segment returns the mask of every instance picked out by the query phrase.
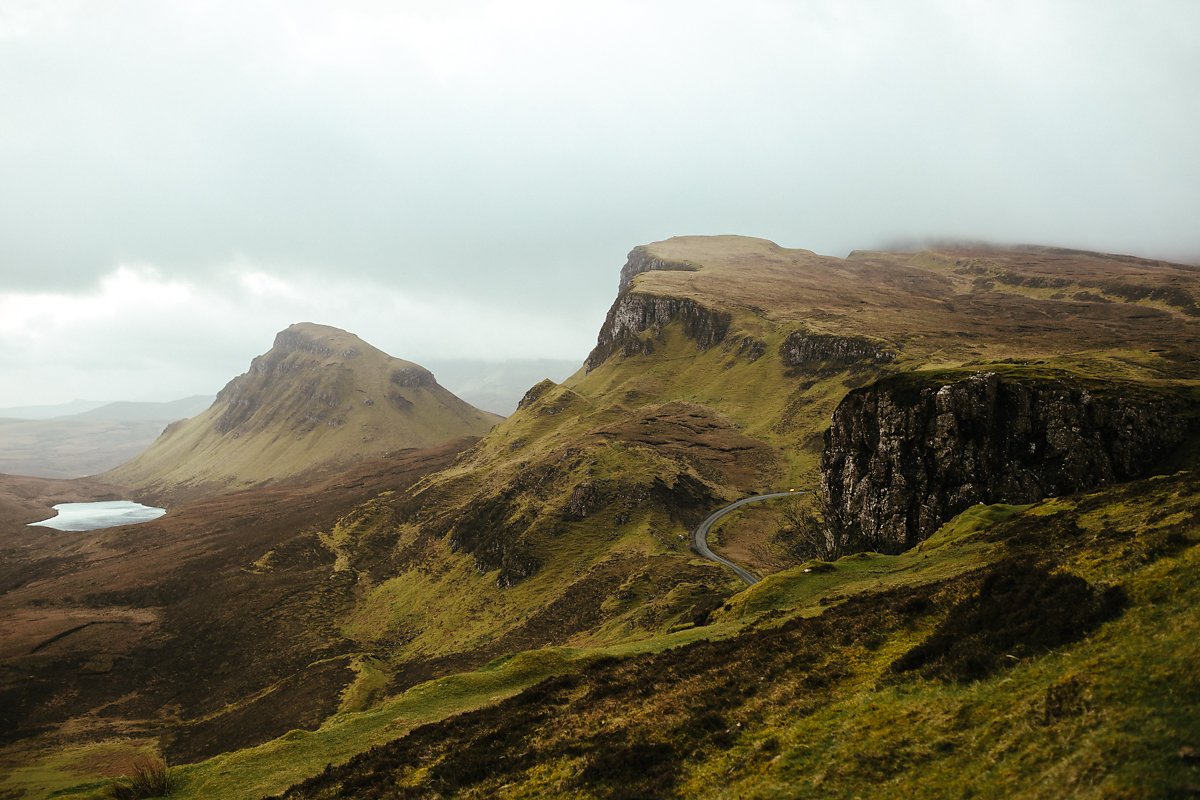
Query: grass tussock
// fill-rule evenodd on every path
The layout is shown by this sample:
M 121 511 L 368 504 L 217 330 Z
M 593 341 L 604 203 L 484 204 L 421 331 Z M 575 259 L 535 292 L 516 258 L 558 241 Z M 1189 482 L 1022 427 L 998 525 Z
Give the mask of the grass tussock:
M 144 757 L 135 761 L 131 768 L 131 774 L 115 779 L 106 789 L 107 796 L 113 800 L 142 800 L 146 798 L 161 798 L 171 796 L 178 783 L 172 770 L 162 759 L 155 757 Z

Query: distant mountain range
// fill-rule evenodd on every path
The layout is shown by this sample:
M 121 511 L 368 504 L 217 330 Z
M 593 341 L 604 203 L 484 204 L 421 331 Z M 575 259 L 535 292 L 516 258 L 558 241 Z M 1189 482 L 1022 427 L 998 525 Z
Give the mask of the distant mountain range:
M 111 402 L 84 400 L 79 400 L 53 405 L 0 408 L 0 420 L 14 419 L 21 420 L 79 419 L 135 422 L 140 421 L 173 421 L 195 415 L 209 406 L 215 398 L 211 395 L 195 395 L 177 400 L 160 402 L 120 401 Z
M 0 472 L 11 474 L 50 478 L 75 478 L 102 472 L 131 459 L 151 444 L 168 424 L 197 414 L 212 404 L 213 396 L 195 396 L 168 402 L 107 402 L 78 400 L 63 404 L 0 409 Z
M 175 401 L 153 402 L 117 401 L 74 415 L 78 419 L 126 421 L 174 421 L 194 416 L 209 407 L 215 398 L 211 395 L 196 395 Z
M 42 405 L 35 405 L 0 408 L 0 419 L 14 419 L 37 420 L 69 416 L 87 412 L 107 405 L 109 401 L 102 401 L 77 399 L 65 403 Z

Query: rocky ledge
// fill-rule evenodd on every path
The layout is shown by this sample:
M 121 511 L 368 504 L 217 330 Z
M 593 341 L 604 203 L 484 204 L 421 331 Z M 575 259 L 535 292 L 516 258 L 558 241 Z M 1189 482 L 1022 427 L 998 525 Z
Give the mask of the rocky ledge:
M 943 381 L 912 374 L 892 376 L 850 393 L 837 408 L 826 436 L 822 465 L 822 486 L 832 527 L 846 540 L 883 552 L 901 552 L 931 535 L 943 523 L 975 503 L 1025 503 L 1148 475 L 1186 439 L 1194 417 L 1195 405 L 1171 390 L 1119 384 L 1085 385 L 1066 377 L 1011 377 L 989 372 Z
M 682 322 L 685 334 L 704 350 L 721 342 L 728 332 L 732 317 L 728 313 L 717 311 L 688 298 L 660 296 L 635 292 L 623 292 L 611 308 L 601 329 L 596 346 L 586 359 L 586 368 L 590 372 L 616 353 L 626 356 L 651 354 L 654 350 L 653 339 L 643 338 L 640 334 L 651 330 L 656 338 L 668 323 L 677 320 Z
M 835 366 L 848 366 L 856 364 L 884 364 L 895 360 L 896 354 L 880 342 L 861 336 L 842 336 L 815 333 L 802 329 L 789 334 L 780 347 L 780 356 L 784 365 L 793 369 L 824 365 Z

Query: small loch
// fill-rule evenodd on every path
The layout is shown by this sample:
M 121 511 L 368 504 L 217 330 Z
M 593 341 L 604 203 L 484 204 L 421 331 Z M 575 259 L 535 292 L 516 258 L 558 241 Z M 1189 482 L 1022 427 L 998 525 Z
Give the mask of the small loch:
M 162 508 L 152 507 L 129 501 L 103 501 L 99 502 L 71 503 L 58 504 L 53 507 L 57 515 L 49 519 L 28 524 L 32 526 L 48 527 L 62 531 L 86 531 L 145 522 L 158 518 L 165 514 L 166 510 Z

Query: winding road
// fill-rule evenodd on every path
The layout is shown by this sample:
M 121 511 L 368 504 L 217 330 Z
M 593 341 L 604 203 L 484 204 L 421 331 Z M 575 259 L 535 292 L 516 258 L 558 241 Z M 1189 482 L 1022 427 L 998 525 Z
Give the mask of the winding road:
M 758 577 L 742 567 L 727 559 L 714 553 L 708 546 L 707 537 L 712 526 L 722 517 L 740 507 L 752 503 L 783 497 L 807 494 L 811 490 L 796 490 L 750 496 L 738 500 L 712 513 L 694 529 L 692 536 L 693 550 L 702 557 L 730 568 L 748 585 L 752 585 L 758 581 Z

